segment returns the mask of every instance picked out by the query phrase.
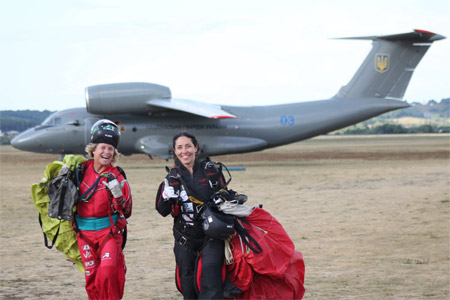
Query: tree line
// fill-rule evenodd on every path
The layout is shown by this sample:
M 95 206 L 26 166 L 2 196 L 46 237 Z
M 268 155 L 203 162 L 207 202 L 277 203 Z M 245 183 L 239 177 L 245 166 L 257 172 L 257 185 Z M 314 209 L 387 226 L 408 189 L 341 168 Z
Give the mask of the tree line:
M 330 134 L 337 135 L 347 135 L 370 134 L 406 134 L 429 133 L 450 133 L 450 126 L 429 124 L 424 124 L 416 126 L 404 126 L 400 124 L 389 123 L 386 123 L 373 126 L 368 125 L 356 126 L 350 126 Z
M 54 112 L 53 111 L 43 110 L 45 111 L 29 110 L 23 110 L 15 111 L 9 110 L 0 111 L 0 128 L 1 132 L 6 133 L 13 131 L 20 132 L 40 124 L 50 115 Z
M 431 99 L 427 104 L 413 103 L 411 107 L 390 112 L 384 114 L 345 128 L 335 131 L 329 134 L 336 135 L 374 134 L 404 134 L 427 133 L 450 133 L 450 121 L 449 117 L 450 105 L 450 98 L 446 98 L 438 102 Z M 423 119 L 422 124 L 402 124 L 398 121 L 407 117 Z

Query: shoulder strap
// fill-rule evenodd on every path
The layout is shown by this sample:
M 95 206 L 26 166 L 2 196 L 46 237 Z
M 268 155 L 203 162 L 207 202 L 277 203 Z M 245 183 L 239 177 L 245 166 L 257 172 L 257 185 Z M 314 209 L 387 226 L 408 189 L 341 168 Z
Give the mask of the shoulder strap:
M 123 179 L 127 179 L 125 172 L 120 166 L 116 166 L 116 168 L 119 170 L 120 174 L 125 178 Z
M 86 166 L 85 164 L 81 163 L 76 165 L 74 170 L 76 183 L 77 188 L 78 190 L 79 185 L 83 180 L 85 174 Z
M 208 160 L 202 161 L 202 167 L 206 178 L 208 179 L 210 187 L 213 192 L 212 199 L 221 198 L 217 196 L 224 194 L 228 194 L 230 190 L 228 190 L 228 186 L 231 181 L 232 177 L 227 167 L 222 163 L 217 161 L 215 162 Z M 226 180 L 222 170 L 224 169 L 228 172 L 228 180 Z
M 206 160 L 201 163 L 202 169 L 206 178 L 207 178 L 210 186 L 213 192 L 217 192 L 220 188 L 220 180 L 222 176 L 222 166 L 216 163 L 209 160 Z
M 252 224 L 248 222 L 245 218 L 241 217 L 235 217 L 235 228 L 237 232 L 240 236 L 244 242 L 251 250 L 257 254 L 261 253 L 262 252 L 262 248 L 261 247 L 255 239 L 249 234 L 247 229 L 244 228 L 239 221 L 241 221 L 249 225 L 250 226 L 252 226 Z M 254 246 L 251 245 L 253 244 Z
M 52 249 L 55 244 L 57 238 L 59 234 L 60 229 L 61 219 L 57 230 L 57 231 L 55 235 L 52 240 L 52 243 L 49 247 L 48 243 L 48 239 L 46 235 L 43 230 L 44 230 L 43 227 L 41 216 L 41 214 L 38 214 L 38 217 L 39 223 L 43 232 L 44 239 L 44 243 L 45 245 L 48 249 Z

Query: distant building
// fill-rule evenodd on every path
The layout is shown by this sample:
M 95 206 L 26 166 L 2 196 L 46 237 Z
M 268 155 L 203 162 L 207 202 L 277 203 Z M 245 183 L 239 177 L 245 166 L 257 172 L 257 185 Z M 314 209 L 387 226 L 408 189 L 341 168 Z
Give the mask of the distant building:
M 21 132 L 14 130 L 12 130 L 7 132 L 3 134 L 1 135 L 4 136 L 2 135 L 6 136 L 15 136 L 19 134 Z

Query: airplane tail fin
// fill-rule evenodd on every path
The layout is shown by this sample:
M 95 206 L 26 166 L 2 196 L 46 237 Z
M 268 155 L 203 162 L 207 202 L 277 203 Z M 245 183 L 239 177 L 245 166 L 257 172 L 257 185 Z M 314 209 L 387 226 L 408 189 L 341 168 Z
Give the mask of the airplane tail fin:
M 414 70 L 433 42 L 442 39 L 446 37 L 431 32 L 420 30 L 414 30 L 413 32 L 393 35 L 340 38 L 343 39 L 354 39 L 373 40 L 373 45 L 372 49 L 349 83 L 341 88 L 334 98 L 362 98 L 371 97 L 402 100 Z

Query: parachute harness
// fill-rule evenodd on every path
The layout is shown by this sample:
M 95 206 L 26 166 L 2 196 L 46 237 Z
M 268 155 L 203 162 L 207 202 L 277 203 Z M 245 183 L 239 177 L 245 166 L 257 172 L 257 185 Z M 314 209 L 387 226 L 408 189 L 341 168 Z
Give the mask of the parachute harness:
M 229 177 L 226 181 L 223 187 L 218 191 L 219 183 L 219 178 L 215 178 L 215 180 L 205 172 L 205 176 L 208 180 L 210 187 L 215 193 L 210 197 L 215 205 L 216 205 L 224 201 L 223 199 L 223 195 L 228 193 L 227 188 L 232 179 L 231 174 L 228 169 L 223 163 L 219 162 L 214 162 L 210 161 L 206 163 L 203 169 L 205 171 L 209 168 L 216 168 L 217 170 L 216 174 L 223 174 L 222 171 L 224 167 L 227 172 Z M 205 202 L 198 199 L 193 196 L 189 195 L 188 189 L 186 187 L 183 180 L 178 172 L 175 173 L 177 175 L 171 174 L 171 170 L 167 166 L 165 170 L 169 173 L 169 177 L 173 178 L 180 182 L 180 187 L 181 191 L 185 191 L 190 201 L 199 205 L 196 208 L 197 215 L 204 209 Z
M 101 174 L 100 175 L 97 179 L 93 184 L 93 185 L 86 190 L 80 197 L 79 201 L 84 202 L 88 202 L 91 197 L 95 194 L 96 190 L 101 178 L 107 178 L 116 177 L 113 173 L 107 172 Z M 77 182 L 78 180 L 78 173 L 76 173 L 77 175 Z

